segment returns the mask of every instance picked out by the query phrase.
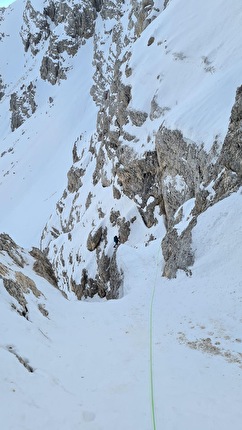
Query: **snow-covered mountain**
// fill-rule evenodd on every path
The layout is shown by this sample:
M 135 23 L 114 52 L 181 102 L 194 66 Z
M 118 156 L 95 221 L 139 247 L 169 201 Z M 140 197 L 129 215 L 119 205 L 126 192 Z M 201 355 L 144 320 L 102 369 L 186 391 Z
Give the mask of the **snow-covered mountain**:
M 240 1 L 209 0 L 142 0 L 114 1 L 106 0 L 18 0 L 9 7 L 0 9 L 0 175 L 1 216 L 0 221 L 0 298 L 2 331 L 0 345 L 1 421 L 5 430 L 61 429 L 126 430 L 158 428 L 186 430 L 239 430 L 241 425 L 242 363 L 241 275 L 242 155 L 241 27 L 242 9 Z M 119 237 L 118 246 L 114 247 L 114 235 Z

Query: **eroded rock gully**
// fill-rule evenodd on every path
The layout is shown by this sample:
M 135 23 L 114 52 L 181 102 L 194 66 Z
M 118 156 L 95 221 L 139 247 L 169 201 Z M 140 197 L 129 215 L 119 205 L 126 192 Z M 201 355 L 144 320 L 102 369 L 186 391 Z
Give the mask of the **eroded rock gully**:
M 29 254 L 21 248 L 6 234 L 0 234 L 0 254 L 9 259 L 14 268 L 0 260 L 0 275 L 5 288 L 15 301 L 14 305 L 23 316 L 27 315 L 28 294 L 32 293 L 42 301 L 41 293 L 35 282 L 25 274 L 25 268 L 31 258 L 33 273 L 45 278 L 52 286 L 59 287 L 67 293 L 74 292 L 78 299 L 98 295 L 109 299 L 121 297 L 124 274 L 119 257 L 119 248 L 113 248 L 113 236 L 118 236 L 120 245 L 129 243 L 132 233 L 141 226 L 147 233 L 142 240 L 148 245 L 148 234 L 157 225 L 163 225 L 164 220 L 166 231 L 165 237 L 160 239 L 165 263 L 161 273 L 168 278 L 175 277 L 179 269 L 191 275 L 194 253 L 192 241 L 192 232 L 199 215 L 209 207 L 238 189 L 242 182 L 242 87 L 238 87 L 227 133 L 223 143 L 217 135 L 210 149 L 206 150 L 202 144 L 188 139 L 183 131 L 169 128 L 164 117 L 171 108 L 161 104 L 156 87 L 147 104 L 138 104 L 132 79 L 134 73 L 132 59 L 134 44 L 140 41 L 147 28 L 172 1 L 138 0 L 123 1 L 99 0 L 66 0 L 60 1 L 46 0 L 37 11 L 37 4 L 27 0 L 25 5 L 20 35 L 26 58 L 31 59 L 24 76 L 10 89 L 0 75 L 0 100 L 9 97 L 10 125 L 13 133 L 33 115 L 38 115 L 39 87 L 61 86 L 68 77 L 74 63 L 74 58 L 84 46 L 91 42 L 90 69 L 93 73 L 88 90 L 95 111 L 93 122 L 88 132 L 77 125 L 77 136 L 73 137 L 73 162 L 67 174 L 66 187 L 43 231 L 41 241 L 41 251 L 34 247 Z M 153 49 L 156 44 L 162 46 L 163 40 L 158 41 L 155 36 L 149 33 L 142 48 Z M 49 93 L 46 98 L 48 106 L 54 104 L 54 98 Z M 181 61 L 186 57 L 178 51 L 174 59 Z M 39 308 L 47 315 L 43 305 L 39 302 Z M 157 82 L 162 78 L 157 70 Z M 36 66 L 38 74 L 31 73 Z M 0 34 L 1 41 L 7 35 Z M 5 12 L 1 10 L 0 21 Z

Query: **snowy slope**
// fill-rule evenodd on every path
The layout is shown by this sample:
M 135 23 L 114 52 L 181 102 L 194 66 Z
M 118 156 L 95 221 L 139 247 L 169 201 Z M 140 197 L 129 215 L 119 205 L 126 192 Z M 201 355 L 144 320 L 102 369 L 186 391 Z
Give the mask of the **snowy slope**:
M 0 230 L 10 233 L 15 240 L 25 246 L 38 245 L 43 227 L 50 214 L 54 209 L 56 201 L 61 195 L 66 183 L 66 175 L 72 161 L 72 148 L 75 141 L 84 133 L 95 128 L 96 116 L 96 109 L 89 95 L 92 79 L 92 41 L 88 42 L 78 53 L 72 61 L 67 80 L 61 82 L 60 86 L 54 86 L 40 78 L 39 73 L 40 64 L 45 47 L 34 58 L 29 52 L 25 54 L 23 45 L 19 33 L 22 20 L 22 10 L 25 2 L 18 1 L 11 6 L 11 14 L 7 8 L 6 17 L 3 23 L 3 32 L 7 28 L 14 29 L 9 39 L 5 36 L 4 44 L 0 45 L 0 54 L 2 58 L 8 58 L 7 52 L 14 52 L 18 56 L 10 56 L 11 62 L 2 64 L 1 72 L 4 82 L 7 86 L 6 93 L 1 102 L 1 110 L 0 114 L 1 124 L 0 128 L 1 138 L 1 152 L 2 156 L 0 160 L 1 178 L 0 192 L 4 203 L 4 212 L 1 217 Z M 35 84 L 37 97 L 37 111 L 24 124 L 12 133 L 10 129 L 9 110 L 9 95 L 14 91 L 18 91 L 23 84 L 31 81 Z M 14 67 L 17 62 L 18 68 Z
M 126 268 L 125 287 L 126 295 L 119 301 L 78 302 L 65 300 L 58 291 L 51 289 L 43 282 L 35 281 L 45 295 L 49 318 L 45 318 L 30 304 L 30 322 L 24 319 L 11 310 L 7 304 L 9 299 L 1 288 L 1 390 L 1 421 L 6 429 L 63 429 L 70 428 L 97 429 L 152 429 L 150 389 L 150 308 L 152 291 L 155 287 L 153 310 L 153 367 L 155 412 L 157 428 L 211 430 L 218 428 L 240 430 L 242 416 L 241 407 L 242 383 L 241 377 L 242 359 L 241 318 L 241 269 L 238 261 L 241 254 L 241 232 L 242 201 L 240 192 L 224 200 L 201 216 L 194 232 L 197 259 L 190 278 L 181 273 L 176 280 L 170 281 L 160 278 L 161 258 L 158 239 L 148 247 L 140 245 L 135 248 L 125 245 L 118 250 L 122 265 Z M 7 349 L 9 345 L 28 360 L 35 372 L 29 373 Z
M 216 136 L 221 143 L 225 136 L 236 89 L 241 83 L 240 73 L 241 67 L 241 41 L 239 37 L 242 13 L 240 0 L 233 1 L 232 8 L 230 3 L 220 0 L 211 2 L 207 0 L 203 1 L 188 0 L 185 5 L 179 0 L 172 0 L 166 10 L 161 13 L 143 32 L 141 36 L 133 46 L 131 59 L 129 65 L 133 72 L 126 82 L 132 86 L 132 94 L 131 107 L 149 113 L 153 97 L 159 107 L 163 117 L 163 124 L 169 128 L 182 130 L 185 137 L 205 146 L 205 149 L 209 150 Z M 153 126 L 151 121 L 145 124 L 147 134 L 156 130 L 157 124 L 155 119 Z M 127 129 L 131 134 L 135 131 L 128 125 Z M 162 123 L 159 117 L 158 124 Z

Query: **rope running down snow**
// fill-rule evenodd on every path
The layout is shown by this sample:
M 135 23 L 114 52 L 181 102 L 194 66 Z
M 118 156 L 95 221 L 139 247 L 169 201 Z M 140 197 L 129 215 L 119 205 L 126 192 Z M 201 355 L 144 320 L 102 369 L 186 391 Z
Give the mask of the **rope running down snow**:
M 159 252 L 158 250 L 156 265 L 156 271 L 153 290 L 152 293 L 150 308 L 150 384 L 151 404 L 151 408 L 152 418 L 153 430 L 156 430 L 155 406 L 154 393 L 153 369 L 153 307 L 155 292 L 157 279 L 158 271 L 158 266 Z

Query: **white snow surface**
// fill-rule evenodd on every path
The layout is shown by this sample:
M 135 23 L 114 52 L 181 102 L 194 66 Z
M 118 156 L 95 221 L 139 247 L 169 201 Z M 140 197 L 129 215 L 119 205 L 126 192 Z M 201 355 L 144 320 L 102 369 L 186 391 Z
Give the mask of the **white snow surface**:
M 173 281 L 161 277 L 163 262 L 160 244 L 165 232 L 162 219 L 154 233 L 154 240 L 145 245 L 139 238 L 147 232 L 133 229 L 129 241 L 117 249 L 117 260 L 124 273 L 123 298 L 108 301 L 98 299 L 78 301 L 72 296 L 68 299 L 33 272 L 29 260 L 29 275 L 44 295 L 44 301 L 49 314 L 48 319 L 40 313 L 34 296 L 28 295 L 29 322 L 10 307 L 14 300 L 7 294 L 0 279 L 0 420 L 2 430 L 15 430 L 147 430 L 152 428 L 150 365 L 153 369 L 156 430 L 240 430 L 242 419 L 242 264 L 242 195 L 240 190 L 209 209 L 199 217 L 193 233 L 193 246 L 196 258 L 190 278 L 181 271 Z M 0 231 L 8 233 L 22 246 L 38 245 L 42 231 L 66 185 L 66 174 L 72 163 L 72 145 L 82 134 L 88 138 L 95 130 L 97 109 L 89 94 L 94 70 L 92 64 L 93 44 L 90 38 L 71 61 L 67 79 L 54 87 L 41 80 L 38 72 L 44 48 L 35 58 L 24 52 L 19 35 L 24 1 L 18 0 L 5 11 L 0 31 L 9 34 L 0 45 L 0 56 L 10 60 L 1 62 L 1 71 L 7 94 L 0 103 L 0 175 L 1 216 Z M 133 46 L 130 64 L 134 73 L 124 82 L 132 85 L 132 108 L 149 112 L 153 96 L 164 112 L 158 120 L 147 119 L 142 130 L 128 124 L 127 131 L 140 137 L 134 148 L 138 153 L 150 148 L 146 141 L 164 120 L 167 127 L 181 129 L 186 137 L 209 149 L 216 135 L 222 141 L 226 132 L 237 86 L 241 84 L 241 1 L 206 0 L 171 0 L 168 5 L 146 29 Z M 9 94 L 33 80 L 38 93 L 37 110 L 18 130 L 11 134 L 9 119 Z M 35 371 L 31 374 L 16 358 L 11 349 L 28 361 Z M 99 200 L 105 200 L 106 191 L 101 186 L 97 189 Z M 189 215 L 191 207 L 189 203 L 184 208 L 184 217 Z M 124 211 L 134 211 L 134 205 L 126 203 Z M 152 321 L 150 316 L 153 291 L 154 295 Z M 147 47 L 151 35 L 156 40 Z M 153 353 L 153 362 L 150 358 L 150 347 Z M 106 201 L 107 211 L 112 202 Z M 88 232 L 83 228 L 85 240 Z M 123 18 L 124 25 L 128 11 Z
M 235 90 L 241 83 L 241 41 L 239 37 L 242 15 L 241 0 L 234 0 L 232 4 L 223 0 L 210 1 L 187 0 L 185 4 L 180 0 L 171 0 L 168 6 L 146 29 L 134 45 L 130 62 L 133 73 L 126 81 L 132 85 L 133 93 L 130 107 L 149 113 L 153 96 L 163 112 L 164 125 L 173 129 L 181 129 L 185 137 L 203 145 L 208 151 L 215 139 L 223 140 L 227 131 L 228 122 L 234 99 Z M 152 36 L 155 41 L 148 47 L 148 43 Z M 153 126 L 147 122 L 147 128 Z M 126 130 L 130 131 L 129 124 Z M 149 89 L 144 91 L 144 87 Z
M 66 429 L 101 430 L 108 429 L 127 430 L 152 428 L 150 380 L 150 327 L 153 332 L 153 367 L 156 428 L 190 430 L 241 429 L 242 364 L 241 307 L 242 299 L 241 260 L 242 226 L 242 196 L 240 191 L 212 207 L 200 216 L 193 235 L 193 243 L 196 250 L 196 260 L 191 278 L 180 272 L 177 279 L 168 281 L 160 276 L 163 264 L 160 248 L 160 237 L 145 246 L 121 245 L 118 250 L 118 260 L 125 273 L 124 295 L 122 299 L 109 301 L 101 300 L 84 301 L 66 300 L 59 291 L 50 286 L 36 275 L 34 280 L 45 296 L 45 304 L 50 316 L 46 318 L 36 309 L 35 300 L 30 296 L 28 302 L 29 322 L 11 309 L 9 296 L 1 285 L 0 294 L 1 335 L 0 350 L 1 407 L 0 418 L 4 429 L 23 430 L 44 429 L 59 430 Z M 9 351 L 9 345 L 35 369 L 30 374 Z M 154 288 L 153 318 L 150 326 L 150 307 Z

